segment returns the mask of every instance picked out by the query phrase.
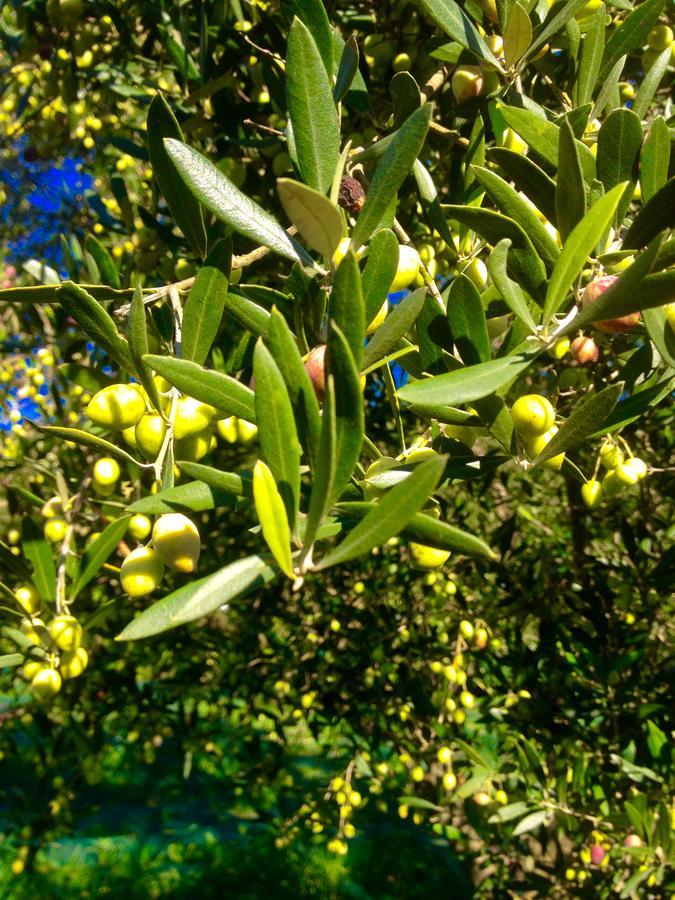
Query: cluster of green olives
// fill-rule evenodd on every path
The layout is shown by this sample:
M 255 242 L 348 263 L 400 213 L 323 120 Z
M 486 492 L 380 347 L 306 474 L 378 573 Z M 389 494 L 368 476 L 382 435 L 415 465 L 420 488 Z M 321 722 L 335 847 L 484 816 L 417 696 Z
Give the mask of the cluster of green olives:
M 16 589 L 15 594 L 16 601 L 26 615 L 21 622 L 20 628 L 29 649 L 33 646 L 40 651 L 40 658 L 28 658 L 20 672 L 30 686 L 31 693 L 39 701 L 46 702 L 60 691 L 64 680 L 79 677 L 88 665 L 88 653 L 82 645 L 83 629 L 77 618 L 69 614 L 55 615 L 48 624 L 40 617 L 42 604 L 33 584 L 26 584 Z
M 196 570 L 201 550 L 201 541 L 199 531 L 191 519 L 180 513 L 171 513 L 160 516 L 152 527 L 152 543 L 132 550 L 123 562 L 120 571 L 120 579 L 123 590 L 132 598 L 148 595 L 155 591 L 163 578 L 165 566 L 182 573 L 189 574 Z
M 534 459 L 541 453 L 558 431 L 555 421 L 555 411 L 549 400 L 542 395 L 530 394 L 522 396 L 515 401 L 511 409 L 511 415 L 515 431 L 521 439 L 529 458 Z M 561 453 L 545 461 L 542 466 L 550 469 L 559 470 L 564 462 L 565 454 Z
M 581 491 L 582 498 L 586 506 L 590 509 L 597 507 L 604 499 L 609 499 L 620 493 L 624 488 L 633 486 L 644 479 L 648 472 L 647 466 L 643 460 L 633 455 L 627 443 L 620 437 L 617 441 L 609 435 L 600 447 L 594 476 L 583 485 Z M 598 477 L 601 467 L 606 472 L 600 481 Z

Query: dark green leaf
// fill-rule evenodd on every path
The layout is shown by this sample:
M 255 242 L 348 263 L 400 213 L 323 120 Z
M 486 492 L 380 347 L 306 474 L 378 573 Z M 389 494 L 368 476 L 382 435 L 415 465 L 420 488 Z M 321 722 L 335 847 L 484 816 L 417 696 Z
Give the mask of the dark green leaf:
M 340 59 L 333 95 L 334 100 L 337 104 L 345 97 L 358 71 L 359 53 L 356 38 L 352 35 L 345 43 Z
M 195 399 L 213 406 L 227 415 L 234 415 L 254 423 L 256 419 L 253 390 L 230 376 L 223 373 L 205 369 L 196 363 L 186 360 L 150 354 L 145 359 L 153 369 L 183 393 Z
M 79 429 L 59 426 L 45 426 L 33 421 L 33 426 L 46 434 L 64 441 L 70 441 L 80 445 L 89 447 L 101 453 L 119 458 L 136 465 L 140 463 L 127 452 L 114 444 L 94 434 Z
M 588 0 L 570 0 L 564 6 L 560 7 L 556 4 L 550 11 L 544 23 L 542 28 L 538 31 L 535 39 L 531 44 L 527 53 L 528 58 L 532 57 L 549 39 L 553 35 L 562 30 L 568 22 L 578 12 L 586 6 Z
M 533 152 L 552 166 L 557 168 L 558 160 L 558 126 L 530 110 L 504 106 L 499 111 L 509 126 L 521 136 L 530 146 Z M 581 142 L 577 142 L 580 160 L 585 180 L 589 184 L 595 175 L 595 161 L 590 149 Z
M 588 257 L 612 220 L 616 206 L 623 192 L 625 185 L 620 183 L 598 200 L 590 209 L 585 217 L 573 230 L 565 244 L 548 283 L 543 315 L 543 321 L 546 325 L 560 308 L 573 284 L 587 262 Z
M 421 509 L 437 486 L 445 466 L 445 457 L 438 457 L 422 463 L 400 484 L 383 496 L 371 511 L 344 539 L 340 544 L 323 558 L 316 568 L 320 570 L 358 557 L 381 545 L 394 535 L 399 533 L 416 513 Z
M 249 285 L 234 286 L 230 285 L 228 292 L 225 298 L 225 312 L 252 334 L 257 337 L 266 336 L 271 313 L 247 296 Z
M 488 193 L 495 204 L 503 214 L 517 222 L 529 237 L 536 251 L 543 261 L 552 267 L 560 255 L 560 249 L 533 210 L 531 205 L 524 200 L 511 186 L 498 175 L 489 169 L 473 165 L 472 169 L 478 180 Z
M 381 229 L 373 237 L 370 243 L 367 261 L 362 278 L 362 284 L 365 312 L 365 319 L 367 326 L 379 311 L 387 297 L 398 267 L 399 253 L 399 243 L 393 232 L 388 229 Z
M 366 243 L 379 224 L 388 208 L 394 199 L 404 179 L 409 173 L 424 143 L 431 119 L 432 105 L 427 103 L 413 113 L 403 126 L 396 133 L 393 140 L 378 163 L 370 184 L 365 204 L 359 215 L 352 236 L 352 245 L 357 248 Z
M 663 7 L 664 0 L 646 0 L 635 8 L 613 32 L 606 45 L 603 57 L 603 62 L 599 78 L 602 83 L 608 75 L 611 69 L 620 58 L 646 43 L 646 38 L 649 32 L 656 23 Z
M 510 239 L 512 245 L 508 259 L 513 277 L 534 297 L 543 297 L 546 281 L 546 270 L 529 237 L 520 225 L 513 219 L 491 210 L 467 206 L 449 205 L 443 207 L 446 214 L 478 233 L 494 246 L 504 238 Z
M 397 129 L 402 126 L 409 116 L 422 105 L 422 96 L 418 85 L 413 76 L 405 70 L 394 75 L 389 85 L 389 89 L 394 108 L 394 114 L 393 129 Z
M 651 124 L 641 150 L 640 157 L 639 176 L 641 192 L 643 202 L 647 202 L 665 185 L 668 175 L 671 148 L 669 129 L 663 116 L 657 116 Z
M 178 460 L 177 464 L 183 473 L 189 477 L 215 488 L 224 493 L 230 494 L 235 497 L 252 498 L 252 477 L 250 472 L 225 472 L 206 465 L 189 461 Z
M 451 258 L 456 257 L 452 234 L 442 210 L 437 190 L 427 169 L 420 160 L 416 159 L 413 165 L 413 172 L 423 209 L 429 223 L 438 233 L 445 243 Z
M 668 47 L 663 50 L 647 72 L 642 80 L 636 97 L 632 104 L 631 109 L 639 119 L 643 119 L 647 113 L 654 96 L 662 81 L 664 75 L 671 61 L 672 53 L 672 47 Z
M 339 123 L 332 93 L 332 85 L 317 46 L 309 30 L 299 18 L 295 18 L 289 31 L 286 66 L 286 91 L 290 122 L 292 127 L 299 170 L 304 181 L 311 187 L 325 195 L 329 190 L 336 170 L 339 153 L 340 133 Z
M 642 311 L 642 317 L 649 336 L 662 358 L 670 367 L 675 369 L 675 334 L 663 308 L 660 307 Z
M 598 421 L 604 421 L 615 407 L 623 388 L 623 382 L 609 386 L 598 393 L 592 394 L 579 403 L 569 417 L 563 422 L 558 431 L 537 457 L 534 463 L 535 467 L 561 453 L 565 453 L 583 443 L 596 429 Z
M 122 539 L 128 527 L 130 516 L 125 516 L 110 523 L 104 530 L 87 548 L 81 562 L 80 573 L 75 584 L 72 589 L 70 597 L 71 603 L 82 590 L 96 575 Z
M 82 288 L 70 282 L 65 282 L 57 290 L 57 297 L 59 301 L 87 335 L 105 351 L 117 365 L 131 373 L 135 374 L 127 342 L 118 333 L 115 323 L 98 301 Z
M 361 365 L 362 370 L 368 369 L 378 361 L 383 359 L 396 348 L 401 338 L 405 335 L 416 320 L 424 304 L 426 291 L 423 287 L 410 294 L 390 311 L 385 321 L 375 333 L 365 348 Z
M 576 102 L 580 106 L 592 100 L 602 62 L 605 40 L 605 24 L 606 6 L 602 4 L 593 14 L 591 23 L 587 29 L 582 44 L 581 58 L 576 85 Z
M 267 347 L 259 339 L 254 352 L 255 402 L 256 415 L 259 428 L 259 441 L 265 459 L 271 470 L 286 507 L 290 528 L 294 529 L 298 508 L 300 484 L 300 447 L 290 398 L 282 375 Z
M 85 239 L 84 247 L 94 260 L 99 273 L 103 282 L 118 290 L 121 286 L 117 267 L 112 257 L 106 248 L 92 235 L 87 235 Z
M 251 556 L 233 562 L 215 573 L 188 583 L 142 612 L 117 636 L 116 640 L 136 640 L 152 636 L 211 614 L 223 606 L 272 581 L 278 573 L 270 564 L 271 560 L 265 556 Z
M 147 128 L 147 142 L 154 175 L 170 210 L 174 220 L 201 259 L 206 256 L 207 240 L 202 211 L 199 203 L 181 180 L 164 144 L 164 138 L 172 138 L 182 142 L 183 136 L 179 125 L 167 103 L 160 93 L 153 98 L 148 111 Z
M 460 274 L 452 281 L 448 293 L 447 312 L 455 346 L 463 363 L 468 366 L 486 362 L 491 359 L 490 342 L 488 335 L 484 308 L 479 292 L 471 280 L 466 275 Z
M 283 316 L 277 310 L 273 309 L 267 336 L 267 344 L 282 375 L 287 387 L 294 413 L 300 441 L 307 455 L 312 469 L 316 469 L 319 438 L 321 427 L 321 416 L 315 391 L 306 370 L 295 339 Z
M 33 567 L 32 581 L 41 600 L 47 602 L 55 601 L 56 585 L 56 571 L 51 546 L 43 535 L 42 531 L 32 519 L 27 516 L 22 519 L 22 554 Z
M 147 394 L 150 401 L 155 410 L 162 415 L 161 399 L 150 368 L 143 358 L 148 352 L 148 345 L 146 312 L 140 287 L 138 287 L 133 295 L 128 321 L 128 340 L 131 357 L 140 381 Z
M 294 16 L 298 17 L 304 24 L 313 37 L 329 76 L 333 74 L 333 39 L 331 28 L 326 9 L 322 0 L 283 0 L 283 6 L 284 14 L 288 17 L 288 21 L 292 22 Z
M 586 209 L 586 198 L 584 180 L 576 142 L 569 121 L 564 119 L 560 128 L 559 135 L 558 169 L 556 183 L 556 219 L 559 232 L 564 242 L 578 223 L 583 219 Z
M 496 68 L 501 70 L 501 67 L 469 17 L 454 0 L 416 0 L 417 4 L 424 12 L 430 18 L 449 36 L 455 41 L 481 59 L 488 61 Z
M 349 481 L 360 454 L 364 431 L 363 397 L 357 368 L 344 334 L 334 322 L 329 322 L 327 358 L 327 370 L 339 387 L 336 393 L 336 466 L 332 496 L 328 504 L 329 508 L 341 494 Z
M 311 547 L 328 512 L 334 496 L 333 488 L 337 462 L 337 431 L 335 401 L 335 385 L 333 376 L 328 376 L 326 386 L 321 423 L 321 432 L 316 465 L 303 541 L 306 547 Z
M 282 206 L 292 224 L 296 226 L 300 234 L 311 248 L 330 260 L 343 235 L 343 225 L 339 210 L 328 198 L 313 188 L 288 178 L 277 179 L 277 189 Z
M 505 148 L 493 147 L 487 149 L 488 160 L 495 162 L 514 183 L 517 189 L 523 192 L 545 217 L 550 222 L 556 225 L 555 194 L 555 183 L 535 162 L 522 154 Z
M 496 244 L 488 259 L 487 267 L 493 283 L 512 312 L 529 328 L 532 333 L 536 332 L 536 325 L 523 291 L 517 283 L 508 278 L 507 269 L 508 252 L 512 242 L 506 238 Z
M 631 199 L 637 178 L 638 156 L 642 140 L 642 128 L 640 120 L 631 109 L 620 108 L 611 112 L 604 121 L 598 134 L 597 151 L 597 174 L 607 191 L 621 182 L 627 183 L 624 194 L 618 204 L 614 225 L 619 226 Z
M 182 357 L 201 365 L 205 362 L 219 329 L 226 301 L 230 271 L 232 247 L 230 241 L 220 240 L 214 245 L 197 274 L 184 308 L 182 338 Z
M 302 247 L 289 236 L 279 223 L 255 202 L 244 194 L 215 166 L 197 151 L 174 139 L 169 138 L 164 140 L 168 155 L 183 180 L 193 194 L 219 219 L 227 224 L 235 231 L 262 244 L 282 256 L 297 262 L 311 264 L 311 258 Z
M 623 249 L 642 247 L 648 243 L 661 231 L 675 227 L 675 177 L 673 177 L 650 198 L 642 207 L 628 230 L 622 245 Z
M 161 491 L 155 495 L 151 495 L 134 502 L 127 510 L 132 513 L 141 513 L 149 515 L 159 515 L 178 511 L 183 512 L 196 512 L 214 509 L 222 506 L 227 507 L 233 507 L 233 497 L 237 494 L 231 490 L 222 490 L 200 481 L 195 481 L 169 488 Z
M 501 388 L 508 384 L 529 367 L 539 353 L 535 352 L 500 358 L 473 366 L 463 368 L 424 380 L 408 384 L 397 391 L 400 400 L 422 407 L 428 404 L 453 406 L 471 402 L 494 393 Z
M 328 308 L 328 314 L 345 336 L 358 370 L 360 369 L 365 333 L 365 320 L 364 305 L 360 271 L 354 252 L 350 248 L 335 272 Z

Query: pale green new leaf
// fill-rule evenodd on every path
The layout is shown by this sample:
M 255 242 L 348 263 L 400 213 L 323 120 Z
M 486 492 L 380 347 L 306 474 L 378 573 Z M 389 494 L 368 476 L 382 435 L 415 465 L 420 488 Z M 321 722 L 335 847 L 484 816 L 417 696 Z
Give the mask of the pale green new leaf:
M 291 550 L 291 535 L 285 506 L 276 484 L 274 477 L 270 469 L 262 460 L 257 460 L 253 472 L 253 497 L 256 510 L 264 538 L 275 560 L 284 574 L 291 579 L 294 577 Z
M 328 198 L 315 189 L 289 178 L 277 179 L 277 189 L 281 203 L 289 219 L 309 246 L 330 261 L 343 235 L 343 224 L 339 210 Z

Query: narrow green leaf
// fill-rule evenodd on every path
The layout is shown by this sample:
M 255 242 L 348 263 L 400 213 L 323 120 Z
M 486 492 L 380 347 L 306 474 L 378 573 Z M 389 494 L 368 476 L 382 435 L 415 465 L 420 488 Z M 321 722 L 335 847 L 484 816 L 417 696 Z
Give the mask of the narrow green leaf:
M 468 366 L 486 362 L 491 359 L 490 342 L 488 335 L 484 308 L 480 294 L 471 280 L 465 275 L 459 274 L 451 283 L 448 293 L 447 312 L 455 346 L 463 363 Z
M 401 400 L 422 407 L 428 404 L 454 406 L 476 400 L 494 393 L 511 382 L 531 365 L 539 352 L 533 352 L 504 357 L 446 373 L 421 381 L 410 383 L 399 389 L 397 393 Z
M 363 298 L 365 311 L 365 321 L 367 326 L 380 310 L 389 293 L 390 287 L 397 272 L 399 256 L 399 242 L 391 229 L 381 229 L 375 234 L 370 242 L 367 260 L 362 279 Z
M 317 190 L 289 178 L 279 178 L 277 182 L 277 189 L 282 206 L 292 224 L 296 226 L 300 234 L 311 248 L 330 260 L 343 235 L 343 224 L 339 210 L 330 200 Z
M 661 231 L 675 227 L 675 177 L 673 177 L 650 198 L 641 208 L 637 216 L 633 221 L 622 243 L 622 249 L 638 248 L 647 244 Z
M 529 144 L 532 151 L 552 166 L 557 168 L 558 160 L 558 126 L 529 110 L 506 106 L 500 108 L 501 114 L 511 128 L 515 131 Z M 581 142 L 577 142 L 580 159 L 586 182 L 590 183 L 595 175 L 595 161 L 590 149 Z
M 252 477 L 249 471 L 235 472 L 225 472 L 207 465 L 190 461 L 177 460 L 177 464 L 183 473 L 189 477 L 203 482 L 207 485 L 232 496 L 250 499 L 252 495 Z
M 615 407 L 623 389 L 623 381 L 608 387 L 597 393 L 593 393 L 578 404 L 568 418 L 563 422 L 558 431 L 535 460 L 533 468 L 561 453 L 566 453 L 582 444 L 596 429 L 598 422 L 606 419 Z
M 520 153 L 504 148 L 492 147 L 487 150 L 488 159 L 497 164 L 518 189 L 524 193 L 549 222 L 556 224 L 555 193 L 555 183 L 534 161 Z
M 454 246 L 452 234 L 441 208 L 440 199 L 432 178 L 427 169 L 420 160 L 416 159 L 413 164 L 413 172 L 424 213 L 429 223 L 438 233 L 445 243 L 449 254 L 451 258 L 456 258 L 456 252 Z
M 577 147 L 570 123 L 566 118 L 562 123 L 559 132 L 559 138 L 558 169 L 556 181 L 556 220 L 559 232 L 564 242 L 576 226 L 584 217 L 586 210 L 586 196 L 583 175 Z
M 364 431 L 363 397 L 357 368 L 345 336 L 337 325 L 331 321 L 328 328 L 327 370 L 339 387 L 336 393 L 336 465 L 332 495 L 329 506 L 339 497 L 349 481 L 360 454 Z
M 642 317 L 649 336 L 665 363 L 675 370 L 675 334 L 662 306 L 642 311 Z
M 335 272 L 328 308 L 328 315 L 338 326 L 346 338 L 358 371 L 360 367 L 365 335 L 365 320 L 364 305 L 360 271 L 354 252 L 350 248 Z
M 571 0 L 561 7 L 557 4 L 550 10 L 542 28 L 538 30 L 536 38 L 529 47 L 527 54 L 527 58 L 531 58 L 549 39 L 553 35 L 562 30 L 570 20 L 582 9 L 587 5 L 587 0 Z
M 406 71 L 396 73 L 389 83 L 389 89 L 394 109 L 394 118 L 392 128 L 396 130 L 401 127 L 410 115 L 422 105 L 422 96 L 418 85 L 414 77 Z
M 59 301 L 87 335 L 105 351 L 117 365 L 131 373 L 135 374 L 127 342 L 118 333 L 115 323 L 98 301 L 85 290 L 71 282 L 64 282 L 57 290 L 57 297 Z
M 283 12 L 290 23 L 296 15 L 303 22 L 314 39 L 329 77 L 333 74 L 334 65 L 333 40 L 330 24 L 326 9 L 322 0 L 283 0 Z
M 300 441 L 306 453 L 312 470 L 316 469 L 321 426 L 321 417 L 316 394 L 297 346 L 296 340 L 281 313 L 273 308 L 266 340 L 271 353 L 285 381 L 293 409 Z
M 528 13 L 517 1 L 511 8 L 504 31 L 503 38 L 504 58 L 507 69 L 511 69 L 527 51 L 532 41 L 532 25 Z
M 536 332 L 536 325 L 523 291 L 517 283 L 508 278 L 507 272 L 508 258 L 508 252 L 512 242 L 506 238 L 496 244 L 488 259 L 487 265 L 489 273 L 493 283 L 506 303 L 514 314 L 529 328 L 532 333 Z
M 438 457 L 419 464 L 404 482 L 393 488 L 381 498 L 374 508 L 345 538 L 336 548 L 327 554 L 316 567 L 319 570 L 342 563 L 364 554 L 386 542 L 392 536 L 399 533 L 416 513 L 421 509 L 437 486 L 445 468 L 445 457 Z
M 136 465 L 142 465 L 134 457 L 114 444 L 94 434 L 79 429 L 59 426 L 46 426 L 36 422 L 32 422 L 33 426 L 44 433 L 64 441 L 68 441 L 91 448 L 101 453 L 119 458 Z
M 267 347 L 258 339 L 254 353 L 255 400 L 256 417 L 259 427 L 259 441 L 265 459 L 271 470 L 285 505 L 290 526 L 293 530 L 298 509 L 300 485 L 300 447 L 290 398 L 282 375 Z
M 549 280 L 543 315 L 543 321 L 546 326 L 561 307 L 569 290 L 587 262 L 588 257 L 611 222 L 617 205 L 625 187 L 625 184 L 619 184 L 598 200 L 590 209 L 585 217 L 574 229 L 565 243 L 560 257 Z
M 481 557 L 494 560 L 499 558 L 482 539 L 425 513 L 417 513 L 410 521 L 402 531 L 402 536 L 407 539 L 424 543 L 437 548 L 455 551 L 464 555 Z M 339 504 L 339 510 L 349 515 L 363 517 L 376 508 L 376 504 L 371 502 L 351 502 Z
M 143 358 L 148 352 L 148 345 L 146 312 L 140 287 L 135 292 L 132 301 L 128 321 L 128 340 L 130 354 L 141 384 L 145 390 L 152 405 L 157 412 L 163 415 L 160 396 L 150 368 Z
M 597 94 L 591 114 L 589 118 L 594 119 L 602 113 L 608 106 L 612 109 L 616 108 L 620 102 L 620 96 L 618 86 L 627 58 L 626 56 L 621 56 L 611 69 L 607 77 L 601 80 L 601 86 Z
M 41 600 L 47 602 L 53 602 L 55 598 L 56 586 L 56 570 L 51 547 L 38 526 L 31 518 L 25 516 L 22 521 L 22 552 L 24 557 L 33 567 L 32 581 Z
M 335 383 L 332 375 L 327 378 L 321 423 L 321 432 L 316 465 L 303 541 L 306 547 L 311 547 L 330 508 L 334 494 L 333 487 L 337 464 L 337 431 L 335 401 Z
M 271 471 L 262 460 L 258 460 L 255 465 L 253 473 L 253 494 L 254 502 L 263 535 L 269 549 L 282 572 L 290 578 L 294 578 L 291 550 L 291 535 L 285 506 Z
M 604 121 L 598 134 L 597 151 L 597 174 L 607 191 L 620 182 L 626 183 L 624 195 L 618 203 L 614 226 L 620 225 L 632 196 L 637 178 L 638 157 L 643 138 L 641 121 L 632 110 L 621 108 L 611 112 Z
M 183 142 L 183 135 L 179 125 L 166 101 L 161 94 L 157 94 L 150 103 L 147 121 L 147 144 L 154 175 L 170 210 L 174 220 L 201 259 L 206 256 L 207 240 L 202 211 L 199 203 L 181 180 L 164 144 L 164 138 L 171 138 Z
M 359 55 L 357 39 L 352 35 L 345 43 L 340 58 L 333 94 L 333 98 L 336 104 L 342 101 L 349 90 L 358 72 Z
M 671 375 L 654 385 L 636 392 L 631 396 L 620 401 L 607 419 L 603 421 L 590 437 L 598 437 L 624 428 L 643 416 L 647 410 L 655 406 L 670 395 L 675 386 L 675 381 Z
M 178 511 L 185 512 L 197 512 L 209 510 L 221 507 L 232 507 L 234 492 L 230 490 L 222 490 L 205 483 L 199 481 L 188 483 L 165 489 L 154 495 L 150 495 L 135 502 L 128 508 L 128 512 L 156 515 Z
M 190 582 L 145 610 L 124 628 L 115 640 L 136 640 L 149 637 L 209 615 L 228 603 L 264 586 L 275 578 L 278 573 L 267 556 L 251 556 L 236 561 L 206 577 Z
M 428 103 L 415 111 L 397 133 L 377 165 L 370 184 L 365 204 L 359 215 L 352 236 L 352 244 L 356 248 L 367 242 L 395 197 L 404 179 L 410 172 L 414 162 L 422 148 L 429 128 L 432 112 L 432 105 Z
M 248 295 L 248 290 L 254 286 L 245 285 L 235 286 L 231 285 L 225 298 L 225 312 L 244 328 L 256 337 L 265 336 L 269 327 L 270 314 L 267 309 L 252 300 Z
M 535 213 L 531 205 L 525 201 L 507 182 L 490 169 L 475 165 L 471 167 L 478 180 L 488 193 L 495 204 L 503 214 L 517 222 L 528 235 L 536 251 L 543 261 L 552 267 L 560 255 L 560 249 Z
M 471 20 L 457 3 L 452 0 L 416 0 L 417 5 L 449 36 L 460 45 L 471 52 L 479 58 L 489 62 L 501 72 L 502 68 Z
M 581 57 L 576 85 L 576 104 L 581 106 L 591 101 L 601 67 L 605 41 L 605 25 L 606 7 L 602 3 L 599 8 L 593 13 L 591 23 L 587 29 L 582 41 Z
M 234 415 L 254 423 L 256 419 L 253 390 L 230 376 L 220 372 L 205 369 L 196 363 L 186 360 L 165 356 L 148 354 L 145 358 L 149 365 L 160 375 L 185 394 L 195 399 L 213 406 L 227 415 Z
M 669 129 L 663 116 L 657 116 L 651 124 L 641 150 L 640 157 L 639 176 L 641 192 L 643 202 L 649 201 L 665 184 L 667 180 L 671 153 Z
M 104 530 L 87 548 L 81 562 L 80 573 L 72 589 L 70 596 L 71 602 L 75 599 L 85 586 L 95 577 L 125 534 L 130 520 L 130 516 L 125 516 L 110 523 Z
M 237 232 L 260 243 L 285 258 L 311 265 L 312 260 L 303 248 L 286 233 L 279 223 L 255 202 L 243 193 L 215 166 L 197 151 L 173 138 L 167 138 L 164 142 L 168 155 L 182 179 L 190 190 L 207 209 Z
M 367 345 L 364 351 L 361 366 L 362 371 L 368 369 L 378 361 L 382 361 L 394 350 L 416 320 L 424 304 L 426 292 L 426 288 L 420 288 L 407 296 L 390 311 L 384 322 L 376 332 Z
M 506 237 L 512 245 L 508 260 L 512 276 L 534 297 L 543 299 L 547 276 L 545 267 L 526 232 L 518 223 L 511 218 L 491 210 L 457 205 L 447 205 L 443 207 L 447 215 L 465 225 L 483 237 L 493 246 Z
M 656 23 L 664 5 L 664 0 L 646 0 L 635 8 L 613 32 L 605 47 L 599 80 L 604 81 L 611 69 L 620 58 L 645 44 L 648 33 Z
M 221 240 L 214 245 L 197 274 L 184 308 L 182 338 L 182 357 L 201 365 L 205 362 L 218 332 L 225 307 L 230 271 L 232 250 L 231 241 Z
M 294 137 L 298 167 L 304 181 L 311 187 L 325 195 L 330 188 L 339 157 L 340 128 L 332 93 L 332 85 L 317 46 L 308 28 L 299 18 L 295 18 L 289 32 L 286 65 L 285 69 L 287 102 Z
M 668 47 L 662 51 L 645 75 L 641 83 L 636 97 L 632 104 L 631 109 L 641 121 L 645 117 L 649 109 L 653 99 L 670 64 L 672 55 L 672 48 Z
M 99 242 L 95 236 L 88 234 L 85 239 L 84 245 L 86 252 L 92 256 L 95 262 L 103 282 L 118 290 L 121 286 L 119 275 L 116 264 L 107 249 Z

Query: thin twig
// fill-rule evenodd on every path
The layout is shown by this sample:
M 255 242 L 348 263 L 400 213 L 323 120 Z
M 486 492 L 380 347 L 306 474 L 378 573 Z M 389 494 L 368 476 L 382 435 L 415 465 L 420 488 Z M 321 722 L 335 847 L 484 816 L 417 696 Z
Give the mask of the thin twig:
M 74 523 L 81 508 L 87 490 L 91 481 L 91 476 L 86 476 L 80 487 L 70 508 L 63 504 L 63 511 L 68 525 L 60 549 L 59 562 L 57 571 L 56 594 L 55 598 L 57 615 L 68 614 L 69 606 L 66 596 L 67 561 L 72 552 L 70 548 L 74 531 Z

